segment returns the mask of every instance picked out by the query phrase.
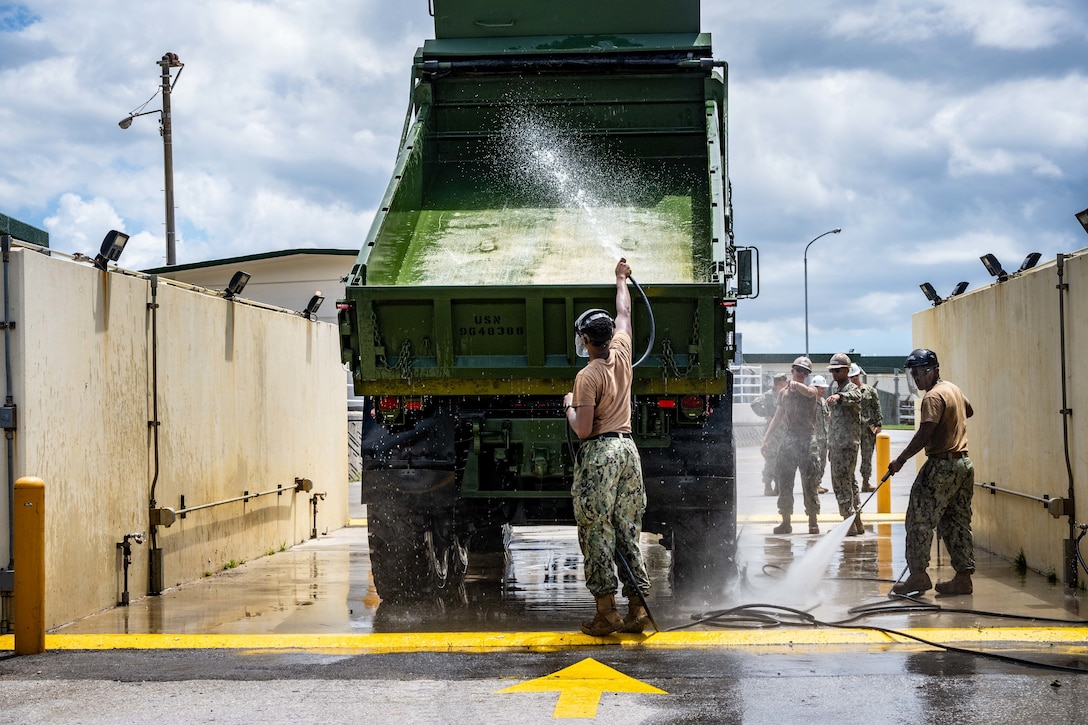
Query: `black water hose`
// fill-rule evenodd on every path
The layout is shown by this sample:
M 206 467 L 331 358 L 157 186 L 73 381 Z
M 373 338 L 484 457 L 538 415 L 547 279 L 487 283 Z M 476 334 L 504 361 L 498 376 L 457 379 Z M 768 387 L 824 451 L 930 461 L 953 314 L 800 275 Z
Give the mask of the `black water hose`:
M 621 562 L 628 576 L 630 584 L 635 590 L 639 600 L 647 614 L 647 616 L 656 633 L 661 631 L 656 622 L 649 608 L 643 592 L 639 589 L 631 568 L 626 559 L 620 551 L 616 549 L 615 554 L 615 558 Z
M 1082 529 L 1080 534 L 1076 539 L 1074 543 L 1074 548 L 1076 557 L 1083 569 L 1088 573 L 1088 564 L 1086 564 L 1081 552 L 1080 547 L 1081 540 L 1083 539 L 1088 531 L 1088 526 L 1082 525 Z
M 649 302 L 648 298 L 643 289 L 634 278 L 628 277 L 641 296 L 646 307 L 650 325 L 650 337 L 644 352 L 637 362 L 632 363 L 632 368 L 637 367 L 644 362 L 652 350 L 656 336 L 656 326 L 652 308 Z
M 823 627 L 878 632 L 890 637 L 901 637 L 944 651 L 991 659 L 1012 664 L 1079 674 L 1088 673 L 1084 668 L 1048 662 L 1042 662 L 990 651 L 969 649 L 924 639 L 907 631 L 855 623 L 858 619 L 876 614 L 899 614 L 912 611 L 964 613 L 1036 621 L 1049 621 L 1069 625 L 1083 624 L 1086 620 L 1043 619 L 1030 615 L 1014 615 L 969 609 L 955 609 L 927 603 L 908 597 L 903 598 L 910 603 L 900 607 L 880 606 L 851 609 L 851 618 L 837 621 L 825 621 L 817 619 L 811 613 L 780 605 L 759 603 L 738 606 L 733 608 L 692 615 L 690 623 L 669 628 L 664 631 L 675 631 L 701 624 L 712 626 L 740 628 L 763 628 L 801 625 L 816 628 Z M 784 614 L 775 614 L 776 610 Z

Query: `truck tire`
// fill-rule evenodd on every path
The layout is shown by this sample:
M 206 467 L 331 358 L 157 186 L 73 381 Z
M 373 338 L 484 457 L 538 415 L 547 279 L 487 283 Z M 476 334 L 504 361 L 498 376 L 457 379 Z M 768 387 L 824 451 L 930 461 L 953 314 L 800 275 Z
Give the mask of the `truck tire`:
M 671 584 L 674 592 L 682 597 L 699 599 L 709 602 L 721 601 L 727 586 L 736 578 L 735 543 L 732 539 L 732 512 L 719 511 L 691 512 L 676 520 L 671 527 Z
M 467 548 L 456 535 L 445 536 L 441 527 L 434 524 L 443 517 L 427 515 L 401 503 L 372 503 L 368 507 L 368 536 L 372 574 L 376 590 L 381 599 L 391 601 L 412 601 L 435 596 L 458 587 L 463 583 L 468 562 Z

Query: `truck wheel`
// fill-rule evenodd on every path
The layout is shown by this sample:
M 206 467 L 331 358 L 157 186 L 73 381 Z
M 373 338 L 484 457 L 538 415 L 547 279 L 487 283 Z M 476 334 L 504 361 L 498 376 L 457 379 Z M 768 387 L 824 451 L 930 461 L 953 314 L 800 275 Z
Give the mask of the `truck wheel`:
M 429 576 L 434 589 L 439 591 L 456 588 L 463 583 L 468 565 L 468 547 L 460 541 L 460 537 L 454 535 L 449 542 L 444 544 L 439 542 L 433 531 L 429 530 L 424 533 L 424 540 L 426 544 Z
M 726 586 L 736 578 L 735 545 L 729 512 L 717 511 L 693 512 L 674 522 L 671 537 L 671 583 L 674 592 L 685 597 L 696 597 L 712 602 L 722 600 Z
M 445 537 L 439 535 L 434 524 L 435 519 L 402 504 L 390 503 L 377 503 L 368 505 L 368 536 L 372 572 L 377 593 L 385 601 L 412 601 L 455 589 L 464 581 L 468 558 L 467 548 L 456 535 Z

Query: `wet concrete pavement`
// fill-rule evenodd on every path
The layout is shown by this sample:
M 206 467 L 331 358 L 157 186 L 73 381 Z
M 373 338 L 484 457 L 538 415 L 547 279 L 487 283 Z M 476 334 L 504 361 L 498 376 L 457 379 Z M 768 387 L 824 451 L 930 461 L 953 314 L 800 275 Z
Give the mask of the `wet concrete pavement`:
M 1006 560 L 978 551 L 974 596 L 909 602 L 888 600 L 886 593 L 903 569 L 903 519 L 914 463 L 891 481 L 891 513 L 879 514 L 875 497 L 864 508 L 865 536 L 843 538 L 832 493 L 822 495 L 821 535 L 774 535 L 776 500 L 762 493 L 758 448 L 737 449 L 740 581 L 725 584 L 717 601 L 679 602 L 668 589 L 668 552 L 649 535 L 642 542 L 654 586 L 648 601 L 662 633 L 594 639 L 577 633 L 577 622 L 593 611 L 572 526 L 517 529 L 509 556 L 474 561 L 463 590 L 432 604 L 394 607 L 380 603 L 370 577 L 363 506 L 352 506 L 355 525 L 177 589 L 74 622 L 48 635 L 46 655 L 0 659 L 0 722 L 110 722 L 149 715 L 166 721 L 387 722 L 552 721 L 557 694 L 496 693 L 542 676 L 566 682 L 559 672 L 589 660 L 671 694 L 608 694 L 576 716 L 614 722 L 781 722 L 818 713 L 846 722 L 917 720 L 936 722 L 1082 722 L 1088 700 L 1088 678 L 996 660 L 993 656 L 1022 656 L 1051 666 L 1088 669 L 1081 598 L 1034 572 L 1020 573 Z M 584 684 L 614 681 L 596 670 L 567 684 L 582 693 L 574 704 L 589 706 Z M 953 576 L 946 556 L 935 550 L 933 581 Z M 908 443 L 910 431 L 892 431 L 892 456 Z M 990 655 L 957 654 L 907 637 Z M 186 695 L 185 681 L 207 694 L 202 703 Z M 95 711 L 75 707 L 85 696 L 97 699 Z M 794 531 L 807 531 L 807 519 L 796 513 Z M 0 653 L 12 650 L 11 637 L 0 637 Z M 337 709 L 313 709 L 314 696 Z
M 509 558 L 474 555 L 464 589 L 427 605 L 398 606 L 383 604 L 376 594 L 370 574 L 364 506 L 352 504 L 352 525 L 281 553 L 269 555 L 199 581 L 80 620 L 57 630 L 57 634 L 154 633 L 202 634 L 356 634 L 401 632 L 572 631 L 594 604 L 585 584 L 574 526 L 516 528 Z M 914 473 L 912 462 L 886 485 L 891 487 L 890 513 L 877 513 L 877 498 L 863 494 L 866 535 L 844 538 L 833 492 L 821 495 L 820 535 L 809 535 L 797 486 L 793 535 L 776 535 L 771 531 L 780 520 L 775 497 L 764 496 L 759 476 L 763 461 L 756 447 L 737 448 L 738 480 L 739 581 L 722 585 L 718 600 L 693 602 L 675 600 L 668 584 L 669 554 L 653 535 L 643 535 L 643 549 L 653 586 L 648 602 L 661 629 L 692 625 L 693 614 L 759 602 L 802 609 L 823 622 L 849 618 L 854 607 L 887 603 L 887 591 L 903 572 L 903 518 Z M 1079 619 L 1084 600 L 1035 572 L 1017 572 L 1010 562 L 978 549 L 974 596 L 938 599 L 930 591 L 923 601 L 952 608 L 968 607 L 1067 620 Z M 903 615 L 881 614 L 883 624 L 890 627 L 962 627 L 977 623 L 970 615 L 918 611 L 916 607 Z M 931 575 L 936 582 L 954 575 L 946 556 L 935 543 Z M 910 431 L 893 431 L 892 456 L 909 442 Z M 350 500 L 358 501 L 358 484 L 353 484 Z M 830 490 L 830 473 L 825 474 L 824 485 Z

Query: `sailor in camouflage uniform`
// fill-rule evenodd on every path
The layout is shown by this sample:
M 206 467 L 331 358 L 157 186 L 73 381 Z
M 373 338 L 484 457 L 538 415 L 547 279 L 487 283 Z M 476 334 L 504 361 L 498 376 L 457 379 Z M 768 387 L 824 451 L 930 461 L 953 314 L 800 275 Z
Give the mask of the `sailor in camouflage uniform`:
M 908 356 L 905 367 L 909 370 L 912 392 L 925 391 L 921 404 L 918 429 L 911 441 L 898 457 L 889 463 L 888 474 L 896 474 L 909 458 L 924 449 L 927 458 L 917 475 L 912 487 L 905 520 L 905 556 L 910 575 L 906 580 L 893 586 L 891 592 L 901 595 L 920 594 L 931 588 L 932 582 L 927 572 L 934 529 L 945 543 L 955 574 L 953 579 L 935 584 L 939 596 L 967 595 L 973 593 L 972 574 L 975 570 L 971 524 L 974 472 L 967 448 L 966 420 L 973 415 L 973 407 L 957 386 L 940 378 L 939 363 L 935 352 L 927 349 L 916 349 Z
M 650 619 L 641 596 L 651 587 L 639 543 L 646 498 L 639 453 L 631 435 L 632 341 L 632 308 L 627 281 L 632 268 L 621 258 L 616 267 L 616 319 L 603 310 L 593 309 L 584 312 L 575 323 L 575 348 L 581 356 L 590 358 L 589 363 L 576 374 L 573 391 L 563 397 L 565 418 L 581 442 L 571 490 L 580 546 L 583 555 L 586 585 L 596 600 L 596 617 L 581 624 L 582 633 L 600 637 L 617 631 L 641 633 Z M 619 566 L 619 577 L 630 606 L 626 618 L 621 618 L 614 603 L 618 584 L 615 561 L 621 556 L 628 566 Z
M 831 411 L 828 445 L 832 484 L 840 514 L 846 519 L 853 515 L 854 521 L 847 535 L 865 534 L 865 530 L 860 515 L 860 501 L 855 472 L 862 425 L 860 411 L 863 393 L 847 378 L 851 361 L 846 353 L 836 353 L 830 360 L 828 368 L 832 375 L 833 381 L 827 403 Z
M 773 378 L 773 386 L 750 403 L 751 409 L 758 415 L 764 418 L 768 425 L 773 418 L 777 408 L 777 399 L 780 392 L 786 386 L 789 376 L 785 373 L 776 373 Z M 769 441 L 764 454 L 765 461 L 762 473 L 762 478 L 764 489 L 764 495 L 777 495 L 777 489 L 774 478 L 782 435 L 778 435 Z
M 861 368 L 854 362 L 850 367 L 849 378 L 864 394 L 861 406 L 861 414 L 862 424 L 859 450 L 861 479 L 862 477 L 861 492 L 871 492 L 876 489 L 870 484 L 872 470 L 872 461 L 875 448 L 876 437 L 881 431 L 883 418 L 878 395 L 876 389 L 861 380 Z
M 814 454 L 818 473 L 817 481 L 822 481 L 827 468 L 828 452 L 828 441 L 830 418 L 830 411 L 826 402 L 827 379 L 821 375 L 814 375 L 811 381 L 812 385 L 816 388 L 818 393 L 817 402 L 815 446 Z M 817 489 L 817 493 L 827 493 L 827 489 L 820 484 Z
M 777 504 L 783 522 L 773 530 L 775 534 L 792 534 L 791 518 L 794 506 L 794 484 L 796 473 L 800 473 L 804 507 L 809 520 L 809 533 L 819 534 L 817 522 L 820 506 L 817 490 L 819 479 L 816 474 L 816 462 L 813 454 L 816 422 L 817 389 L 804 383 L 811 371 L 811 360 L 805 356 L 799 356 L 792 364 L 792 378 L 780 393 L 776 413 L 764 436 L 763 449 L 767 448 L 776 435 L 782 436 L 775 475 L 779 490 Z

